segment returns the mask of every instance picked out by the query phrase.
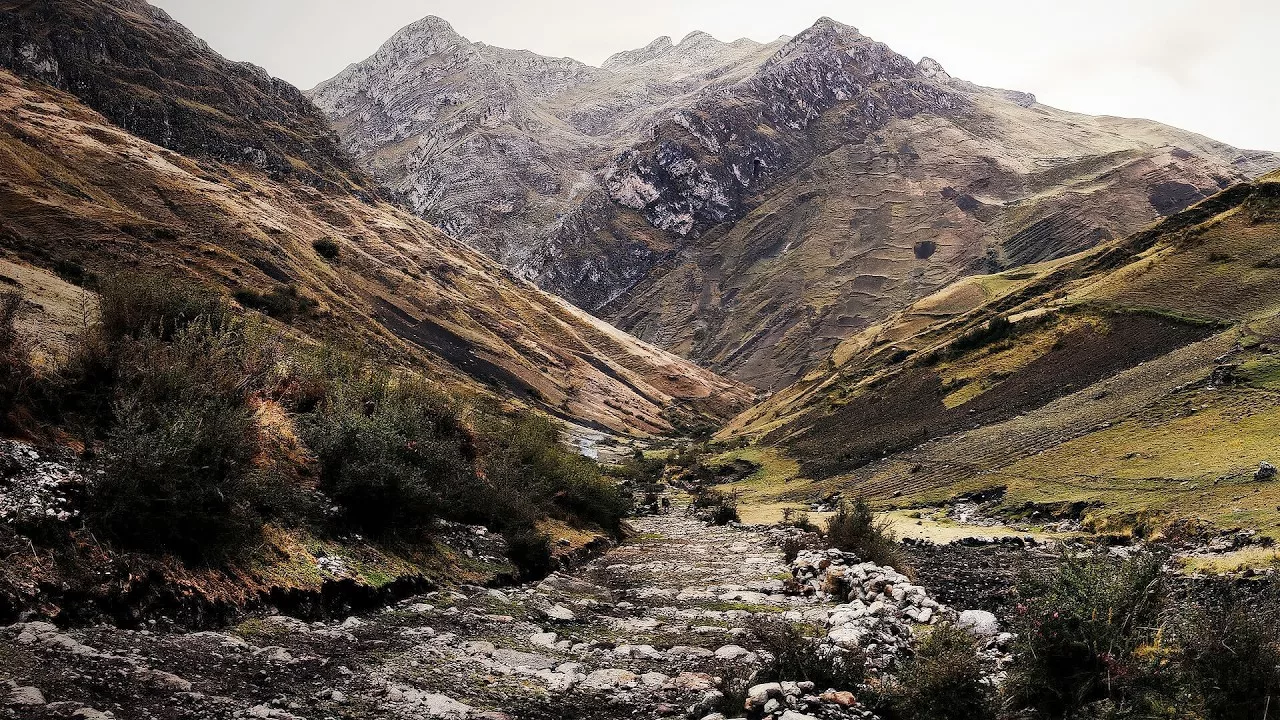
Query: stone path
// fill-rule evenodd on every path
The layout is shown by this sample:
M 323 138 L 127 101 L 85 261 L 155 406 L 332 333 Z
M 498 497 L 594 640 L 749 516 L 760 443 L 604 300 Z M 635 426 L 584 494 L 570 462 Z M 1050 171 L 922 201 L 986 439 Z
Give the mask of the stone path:
M 848 603 L 816 591 L 841 564 L 810 555 L 798 584 L 769 531 L 712 527 L 676 512 L 632 520 L 637 537 L 571 575 L 554 575 L 541 583 L 502 591 L 471 587 L 412 598 L 386 610 L 331 623 L 310 623 L 279 616 L 249 620 L 229 631 L 192 633 L 163 627 L 138 631 L 101 627 L 63 632 L 50 625 L 29 622 L 0 630 L 0 680 L 1 718 L 279 718 L 532 718 L 701 717 L 736 707 L 718 691 L 722 678 L 747 678 L 768 659 L 746 628 L 754 616 L 784 617 L 830 637 L 826 649 L 837 654 L 858 643 L 890 654 L 912 634 L 899 607 L 918 621 L 928 595 L 888 571 L 845 568 L 863 578 Z M 792 683 L 758 691 L 757 716 L 767 708 L 775 717 L 861 717 L 847 695 L 819 698 L 825 688 Z

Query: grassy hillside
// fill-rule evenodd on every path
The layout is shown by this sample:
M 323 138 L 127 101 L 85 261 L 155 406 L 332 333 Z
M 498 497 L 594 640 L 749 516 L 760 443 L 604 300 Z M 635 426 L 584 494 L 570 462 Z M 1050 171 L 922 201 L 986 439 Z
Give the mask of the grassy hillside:
M 679 424 L 700 425 L 733 414 L 750 397 L 744 388 L 634 339 L 515 278 L 490 261 L 393 206 L 344 193 L 322 192 L 296 180 L 272 179 L 252 167 L 193 160 L 128 135 L 66 94 L 4 74 L 0 74 L 0 245 L 12 261 L 54 269 L 84 285 L 123 269 L 145 268 L 221 288 L 247 308 L 259 310 L 309 336 L 360 347 L 433 376 L 462 391 L 508 397 L 585 427 L 628 436 L 669 433 Z
M 956 283 L 839 346 L 825 367 L 734 420 L 719 439 L 756 442 L 800 463 L 797 481 L 775 488 L 775 495 L 796 500 L 835 491 L 869 496 L 887 507 L 941 502 L 970 491 L 1003 489 L 1002 509 L 1012 517 L 1083 514 L 1096 530 L 1172 530 L 1179 521 L 1280 532 L 1280 485 L 1253 478 L 1262 461 L 1276 462 L 1280 331 L 1280 176 L 1273 174 L 1229 189 L 1135 235 L 1071 257 Z

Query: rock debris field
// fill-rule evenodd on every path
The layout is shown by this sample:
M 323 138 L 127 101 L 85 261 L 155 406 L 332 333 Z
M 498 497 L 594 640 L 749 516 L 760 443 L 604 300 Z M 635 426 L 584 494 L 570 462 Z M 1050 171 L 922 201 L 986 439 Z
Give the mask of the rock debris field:
M 0 718 L 146 719 L 151 718 L 259 718 L 323 720 L 327 718 L 679 718 L 768 717 L 792 720 L 871 717 L 853 694 L 797 681 L 751 686 L 744 704 L 721 693 L 735 678 L 744 690 L 771 658 L 748 629 L 757 617 L 784 619 L 821 638 L 820 651 L 834 658 L 854 652 L 875 672 L 892 672 L 924 625 L 953 619 L 985 639 L 993 673 L 998 673 L 1009 636 L 1000 632 L 994 615 L 981 611 L 955 612 L 897 573 L 830 551 L 802 551 L 793 563 L 784 564 L 781 529 L 711 527 L 678 511 L 633 519 L 636 536 L 583 568 L 522 587 L 501 590 L 467 587 L 413 597 L 381 611 L 328 622 L 309 622 L 282 616 L 256 617 L 220 632 L 192 632 L 168 626 L 163 619 L 142 630 L 99 627 L 65 630 L 37 621 L 0 628 Z

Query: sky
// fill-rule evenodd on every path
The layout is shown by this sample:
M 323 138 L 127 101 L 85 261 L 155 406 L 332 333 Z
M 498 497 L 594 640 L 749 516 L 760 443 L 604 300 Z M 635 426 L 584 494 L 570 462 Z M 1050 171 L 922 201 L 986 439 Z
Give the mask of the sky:
M 441 16 L 469 40 L 599 64 L 614 52 L 639 47 L 664 34 L 677 40 L 697 29 L 726 41 L 744 37 L 765 41 L 798 33 L 825 15 L 849 25 L 916 61 L 926 55 L 940 62 L 951 75 L 983 85 L 1033 92 L 1042 103 L 1077 112 L 1149 118 L 1194 131 L 1240 147 L 1280 151 L 1280 91 L 1273 48 L 1280 25 L 1280 2 L 1269 0 L 704 0 L 646 0 L 632 4 L 600 0 L 152 0 L 230 59 L 251 61 L 306 90 L 368 56 L 400 28 L 427 15 Z

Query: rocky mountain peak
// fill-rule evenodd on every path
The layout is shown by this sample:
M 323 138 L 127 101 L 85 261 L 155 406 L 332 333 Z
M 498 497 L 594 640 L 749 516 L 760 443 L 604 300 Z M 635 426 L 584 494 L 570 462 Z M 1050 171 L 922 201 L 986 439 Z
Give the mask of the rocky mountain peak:
M 31 0 L 22 2 L 0 1 L 0 67 L 65 90 L 127 131 L 177 152 L 218 161 L 250 164 L 276 177 L 295 176 L 318 187 L 341 188 L 367 193 L 367 181 L 341 149 L 325 117 L 297 89 L 255 65 L 228 61 L 162 10 L 140 0 Z
M 684 47 L 692 45 L 723 45 L 723 43 L 708 33 L 696 30 L 687 34 L 679 43 L 679 47 Z
M 661 36 L 642 48 L 617 53 L 609 57 L 602 65 L 603 69 L 616 71 L 640 65 L 668 52 L 675 46 L 670 36 Z
M 797 38 L 807 35 L 834 35 L 846 38 L 860 38 L 864 37 L 856 27 L 839 22 L 827 16 L 822 16 L 810 28 L 800 34 Z
M 946 80 L 951 79 L 951 77 L 939 62 L 929 57 L 924 57 L 917 63 L 917 67 L 924 76 L 931 79 Z
M 373 59 L 382 63 L 414 62 L 422 58 L 446 51 L 452 48 L 465 47 L 470 48 L 471 44 L 468 40 L 456 32 L 448 22 L 436 16 L 428 16 L 401 29 L 379 48 Z

